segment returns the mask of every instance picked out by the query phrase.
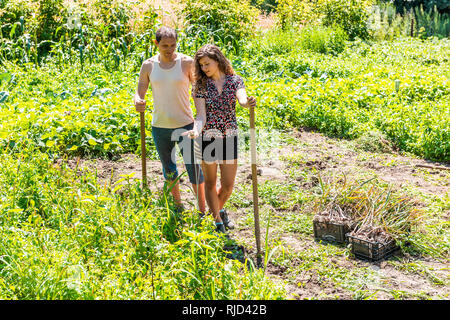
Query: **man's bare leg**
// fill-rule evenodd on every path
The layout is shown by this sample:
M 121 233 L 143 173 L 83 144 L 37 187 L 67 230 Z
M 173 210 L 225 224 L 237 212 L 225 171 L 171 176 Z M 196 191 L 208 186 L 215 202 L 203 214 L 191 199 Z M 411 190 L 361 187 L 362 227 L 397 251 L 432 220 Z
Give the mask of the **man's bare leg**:
M 199 211 L 203 214 L 205 214 L 206 210 L 206 206 L 205 189 L 205 183 L 203 182 L 199 184 L 192 184 L 192 188 L 193 186 L 194 193 L 198 202 Z
M 181 207 L 182 206 L 180 190 L 179 186 L 179 182 L 177 180 L 175 183 L 171 181 L 167 180 L 166 179 L 166 184 L 167 182 L 169 188 L 171 188 L 170 194 L 171 193 L 174 199 L 175 204 L 179 207 Z

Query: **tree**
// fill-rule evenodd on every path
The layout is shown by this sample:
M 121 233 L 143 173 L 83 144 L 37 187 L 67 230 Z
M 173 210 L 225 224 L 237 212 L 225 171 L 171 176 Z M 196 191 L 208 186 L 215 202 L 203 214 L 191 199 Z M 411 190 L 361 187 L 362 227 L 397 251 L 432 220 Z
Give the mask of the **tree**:
M 392 3 L 396 8 L 397 12 L 403 15 L 404 13 L 409 11 L 417 7 L 423 6 L 424 10 L 429 11 L 433 9 L 435 5 L 437 9 L 441 14 L 446 13 L 450 13 L 450 0 L 378 0 L 381 2 L 385 2 Z

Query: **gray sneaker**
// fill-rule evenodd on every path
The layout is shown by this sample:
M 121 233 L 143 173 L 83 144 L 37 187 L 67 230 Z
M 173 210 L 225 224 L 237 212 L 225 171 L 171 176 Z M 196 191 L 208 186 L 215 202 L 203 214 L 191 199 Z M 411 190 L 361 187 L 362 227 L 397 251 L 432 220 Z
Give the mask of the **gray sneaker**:
M 219 224 L 216 224 L 216 232 L 221 233 L 226 233 L 225 227 L 223 223 Z
M 182 204 L 180 205 L 175 205 L 174 208 L 174 212 L 180 214 L 184 212 L 185 210 L 184 206 Z
M 223 209 L 219 211 L 220 215 L 225 227 L 228 229 L 234 229 L 235 227 L 234 223 L 230 220 L 227 213 L 225 209 Z

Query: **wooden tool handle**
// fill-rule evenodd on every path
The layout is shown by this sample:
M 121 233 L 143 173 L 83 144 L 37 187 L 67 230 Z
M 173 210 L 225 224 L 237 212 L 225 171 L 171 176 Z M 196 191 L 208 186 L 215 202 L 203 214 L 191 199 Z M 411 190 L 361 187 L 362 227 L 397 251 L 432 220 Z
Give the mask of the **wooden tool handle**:
M 143 187 L 147 185 L 147 180 L 146 159 L 146 154 L 145 133 L 145 114 L 144 112 L 140 112 L 140 123 L 141 143 L 141 150 L 142 154 L 141 158 L 142 164 L 142 181 Z
M 256 145 L 255 122 L 255 116 L 254 107 L 250 106 L 250 133 L 251 155 L 251 165 L 252 175 L 253 197 L 254 216 L 255 228 L 255 234 L 257 250 L 257 257 L 260 261 L 261 257 L 261 251 L 260 228 L 258 198 L 257 172 L 257 168 L 256 163 L 257 162 L 256 155 Z

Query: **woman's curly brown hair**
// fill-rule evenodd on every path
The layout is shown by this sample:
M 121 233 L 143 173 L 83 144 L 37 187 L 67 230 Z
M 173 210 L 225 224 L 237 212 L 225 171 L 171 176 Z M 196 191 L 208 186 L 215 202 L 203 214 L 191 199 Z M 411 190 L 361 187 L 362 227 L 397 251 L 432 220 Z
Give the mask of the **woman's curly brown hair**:
M 218 64 L 219 70 L 226 75 L 234 75 L 235 73 L 230 62 L 224 55 L 221 51 L 220 48 L 215 45 L 211 44 L 206 44 L 197 51 L 194 57 L 194 76 L 195 82 L 194 87 L 194 91 L 197 91 L 199 89 L 204 89 L 206 85 L 207 76 L 202 70 L 200 64 L 200 59 L 206 57 L 215 60 Z

